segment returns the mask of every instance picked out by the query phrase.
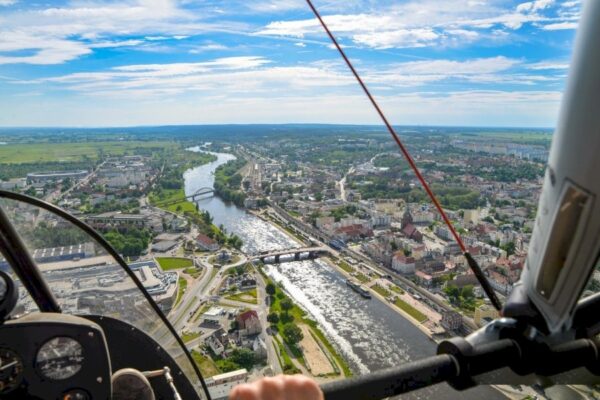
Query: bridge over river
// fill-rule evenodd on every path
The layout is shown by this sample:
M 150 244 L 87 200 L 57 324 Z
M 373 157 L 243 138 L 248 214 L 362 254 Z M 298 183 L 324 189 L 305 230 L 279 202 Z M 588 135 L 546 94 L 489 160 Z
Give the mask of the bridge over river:
M 154 205 L 163 207 L 179 203 L 186 200 L 193 202 L 201 198 L 209 197 L 214 194 L 214 189 L 210 187 L 202 187 L 197 190 L 193 193 L 184 197 L 166 201 L 159 201 Z
M 274 263 L 282 263 L 281 257 L 284 256 L 293 255 L 294 259 L 287 259 L 282 262 L 291 262 L 301 260 L 301 254 L 308 253 L 308 257 L 303 259 L 315 259 L 325 255 L 330 255 L 332 251 L 330 248 L 323 246 L 315 246 L 311 247 L 293 248 L 288 249 L 262 252 L 249 258 L 250 261 L 259 261 L 266 263 L 266 258 L 274 258 Z

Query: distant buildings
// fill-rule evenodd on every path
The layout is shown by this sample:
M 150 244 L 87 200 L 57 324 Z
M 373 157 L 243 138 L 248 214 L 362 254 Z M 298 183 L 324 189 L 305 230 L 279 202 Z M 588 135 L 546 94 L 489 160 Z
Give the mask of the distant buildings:
M 27 184 L 27 182 L 26 178 L 12 178 L 14 179 L 10 179 L 7 181 L 1 181 L 0 179 L 0 189 L 7 190 L 11 190 L 20 189 L 24 188 Z
M 28 173 L 26 178 L 28 183 L 44 183 L 61 181 L 69 178 L 77 180 L 85 178 L 88 174 L 88 170 L 79 170 L 75 171 L 58 171 L 40 172 L 36 172 Z

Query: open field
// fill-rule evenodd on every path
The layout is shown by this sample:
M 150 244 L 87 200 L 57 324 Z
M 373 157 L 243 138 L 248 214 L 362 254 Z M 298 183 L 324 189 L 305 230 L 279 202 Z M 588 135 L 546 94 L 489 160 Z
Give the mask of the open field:
M 257 290 L 255 289 L 250 289 L 252 290 L 237 293 L 230 295 L 226 296 L 225 298 L 230 300 L 248 303 L 251 304 L 256 304 L 258 303 L 257 298 Z
M 191 267 L 193 266 L 192 260 L 186 258 L 166 257 L 157 257 L 156 260 L 160 266 L 163 271 L 166 271 Z
M 149 150 L 154 149 L 158 151 L 168 148 L 172 148 L 177 147 L 177 143 L 165 141 L 100 141 L 96 142 L 49 143 L 37 144 L 11 144 L 0 146 L 0 163 L 26 163 L 56 161 L 62 161 L 66 162 L 81 161 L 87 159 L 97 160 L 100 154 L 118 156 L 123 155 L 127 153 L 134 154 L 143 149 Z
M 213 376 L 221 373 L 221 372 L 216 365 L 210 358 L 205 356 L 196 350 L 192 350 L 191 355 L 194 360 L 198 366 L 202 374 L 205 378 Z
M 399 308 L 421 323 L 427 320 L 427 316 L 403 300 L 397 297 L 394 303 L 398 308 Z

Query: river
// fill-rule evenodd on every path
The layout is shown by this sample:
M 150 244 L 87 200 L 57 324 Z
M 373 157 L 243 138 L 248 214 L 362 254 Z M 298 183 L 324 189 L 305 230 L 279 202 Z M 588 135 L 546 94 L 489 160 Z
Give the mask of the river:
M 348 361 L 355 373 L 363 374 L 435 354 L 435 344 L 415 326 L 376 298 L 369 300 L 364 299 L 345 285 L 345 277 L 322 260 L 284 263 L 280 265 L 266 265 L 266 272 L 275 280 L 282 283 L 287 292 L 317 321 L 331 341 Z M 295 240 L 274 226 L 230 203 L 226 203 L 216 196 L 196 201 L 200 208 L 210 212 L 216 225 L 223 225 L 228 232 L 233 232 L 244 240 L 244 251 L 253 252 L 265 250 L 282 249 L 299 246 Z M 485 398 L 489 400 L 505 398 L 498 391 L 484 387 L 458 393 L 445 384 L 441 384 L 402 396 L 407 399 L 454 399 L 459 397 L 464 400 Z M 236 157 L 230 154 L 214 153 L 217 157 L 216 161 L 186 171 L 184 175 L 186 196 L 203 187 L 212 187 L 214 180 L 213 171 L 220 165 Z M 200 147 L 194 147 L 191 151 L 200 151 Z

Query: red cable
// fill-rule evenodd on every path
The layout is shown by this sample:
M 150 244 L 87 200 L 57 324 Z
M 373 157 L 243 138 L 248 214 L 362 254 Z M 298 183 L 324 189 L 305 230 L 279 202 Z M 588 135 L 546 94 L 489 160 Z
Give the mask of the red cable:
M 348 58 L 327 26 L 319 13 L 310 0 L 306 0 L 308 4 L 335 46 L 343 58 L 365 93 L 378 113 L 389 132 L 395 141 L 433 203 L 439 212 L 446 225 L 447 225 L 460 248 L 462 253 L 466 253 L 467 251 L 465 246 L 437 199 L 422 175 L 408 151 L 403 144 L 395 131 L 383 113 L 375 100 Z

